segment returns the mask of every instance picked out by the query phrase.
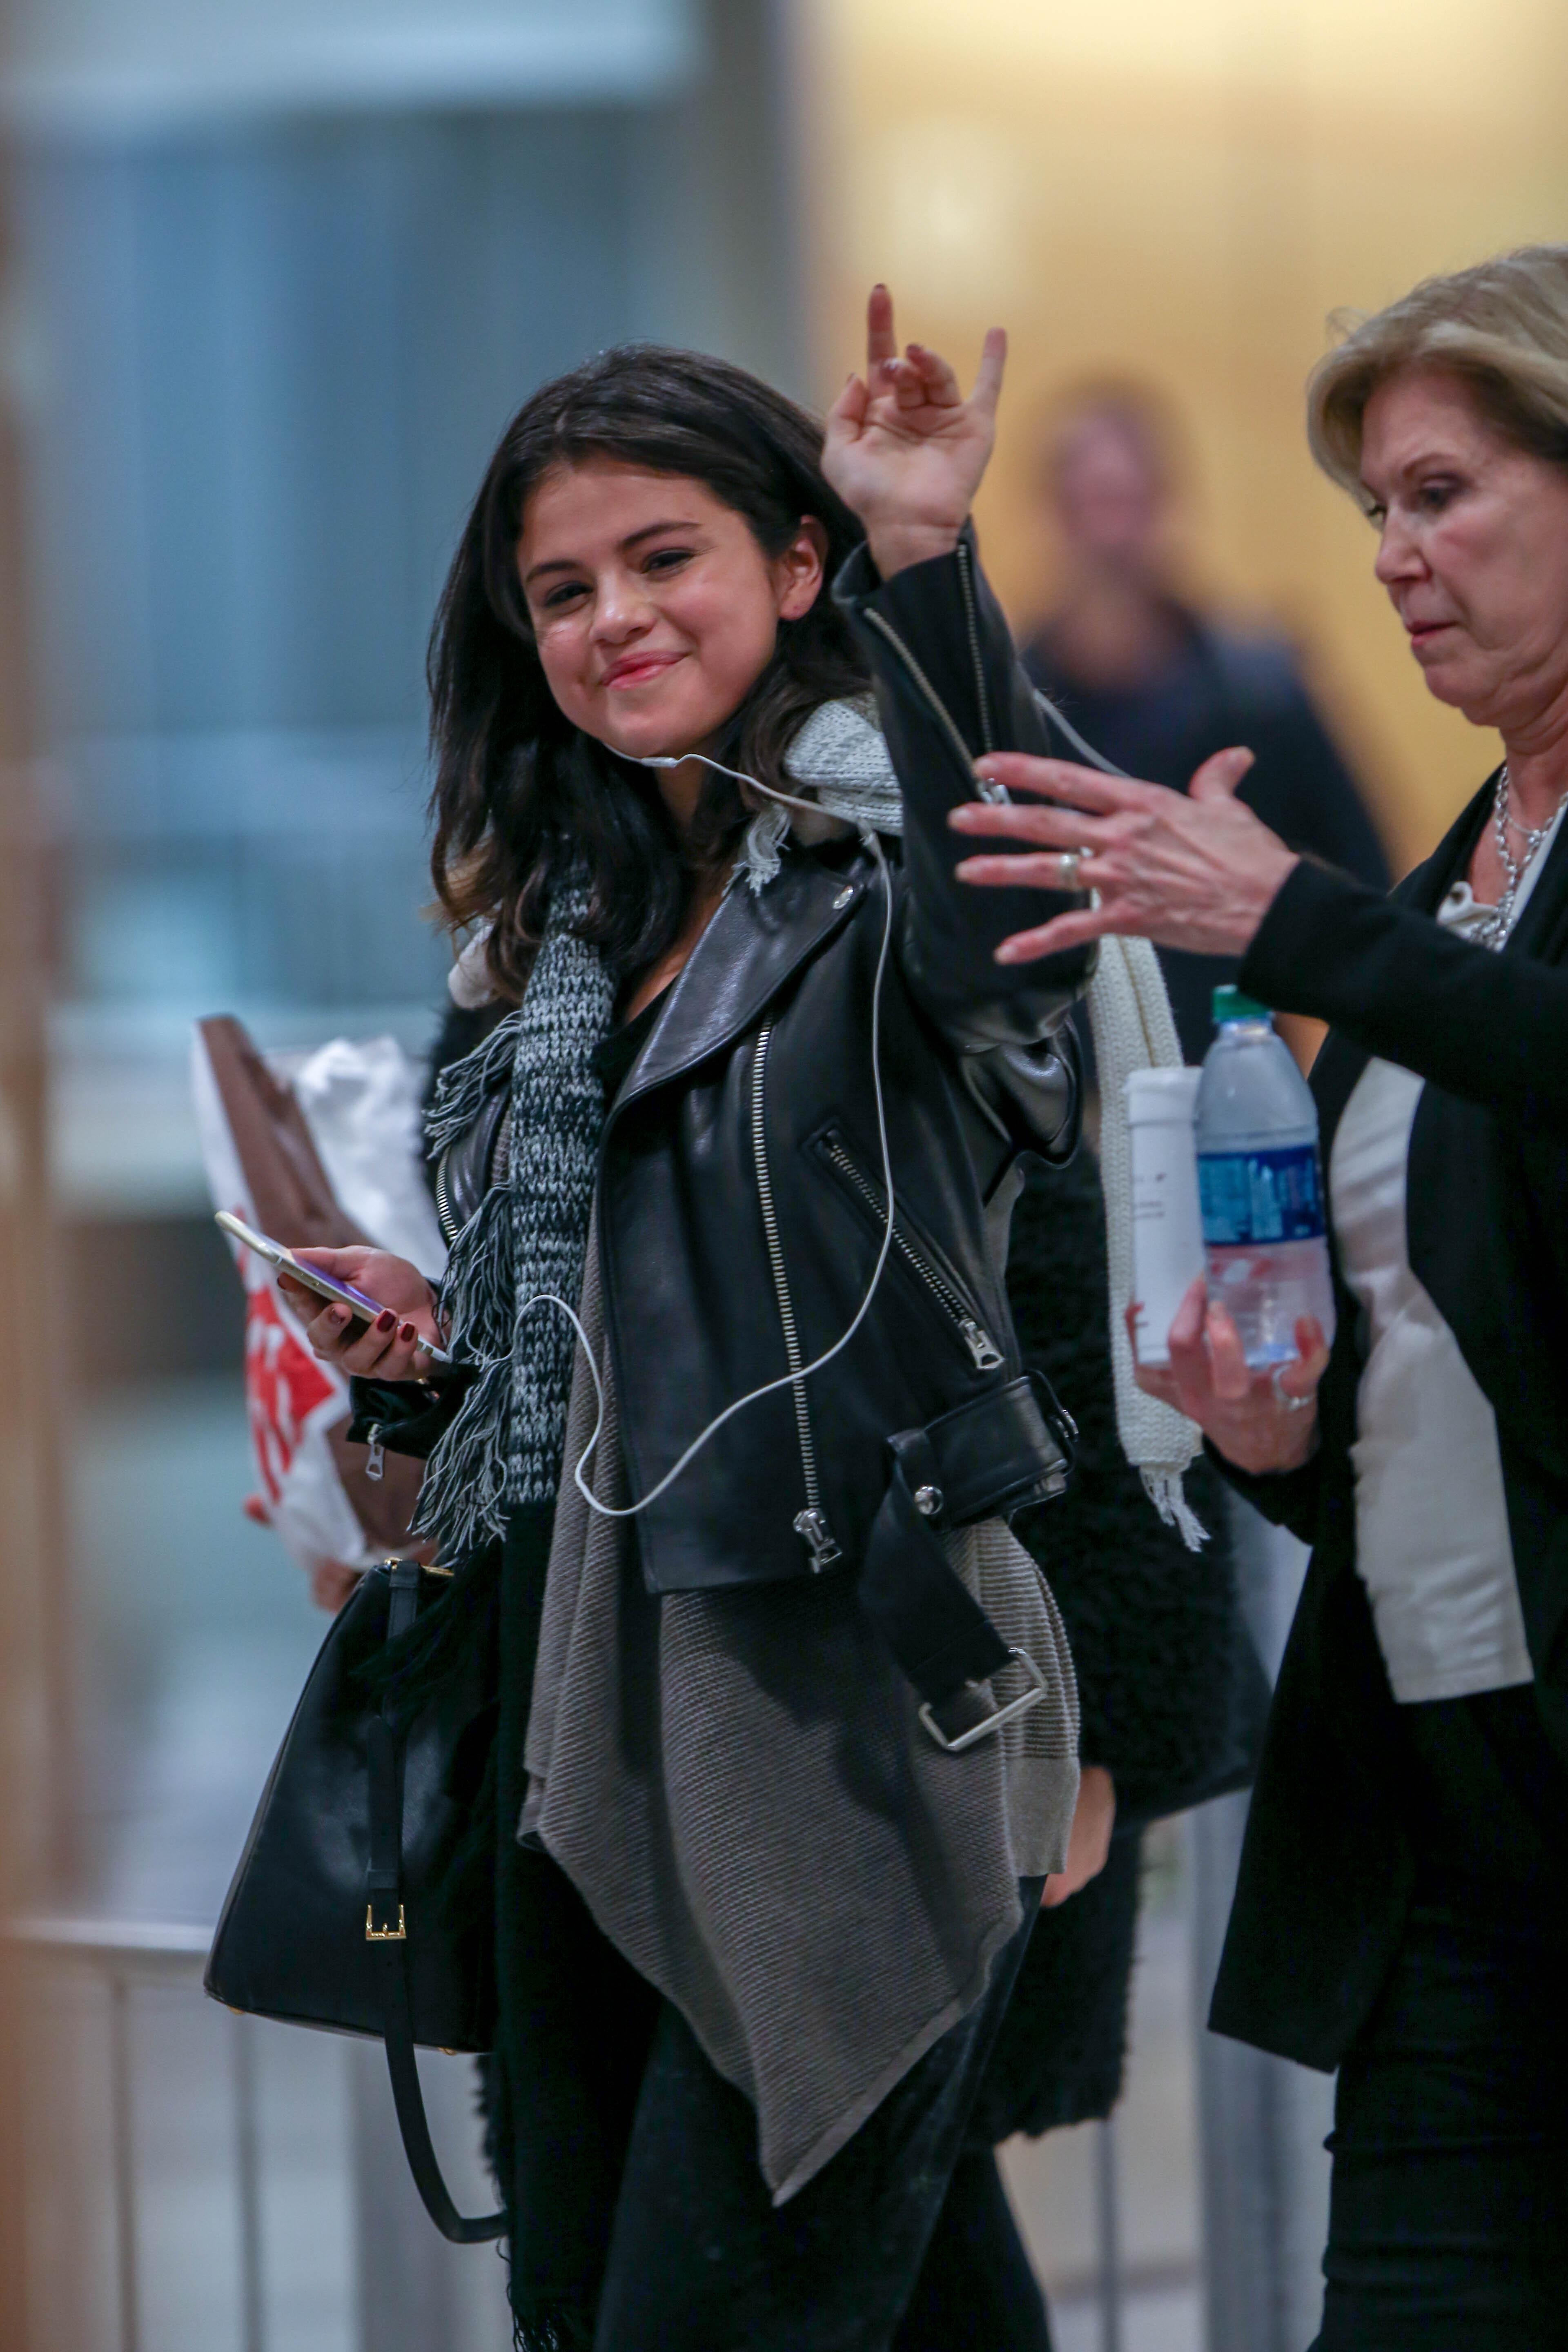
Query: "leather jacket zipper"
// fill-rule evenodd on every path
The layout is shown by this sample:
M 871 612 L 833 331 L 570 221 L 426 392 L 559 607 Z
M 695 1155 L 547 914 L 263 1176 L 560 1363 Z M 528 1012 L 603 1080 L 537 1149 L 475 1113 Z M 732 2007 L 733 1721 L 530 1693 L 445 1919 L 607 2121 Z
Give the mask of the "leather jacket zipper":
M 471 1128 L 446 1148 L 436 1166 L 434 1192 L 437 1225 L 449 1249 L 454 1245 L 466 1221 L 461 1206 L 463 1171 L 459 1160 L 459 1198 L 454 1201 L 451 1178 L 456 1156 L 471 1148 L 477 1136 L 480 1146 L 479 1192 L 469 1206 L 468 1214 L 474 1213 L 486 1192 L 507 1181 L 510 1155 L 510 1088 L 497 1090 L 480 1109 Z
M 759 1032 L 753 1062 L 751 1109 L 752 1151 L 765 1240 L 790 1374 L 806 1506 L 792 1523 L 809 1550 L 814 1573 L 828 1568 L 843 1557 L 823 1510 L 815 1445 L 804 1381 L 799 1376 L 803 1360 L 773 1194 L 766 1149 L 764 1113 L 766 1060 L 773 1025 L 770 1021 Z
M 952 747 L 966 775 L 972 772 L 976 757 L 994 749 L 988 695 L 984 678 L 973 570 L 973 556 L 967 542 L 961 539 L 955 547 L 982 737 L 981 754 L 973 751 L 921 663 L 883 614 L 868 606 L 860 617 L 890 646 Z M 994 787 L 981 787 L 983 796 L 1001 796 Z
M 434 1192 L 437 1226 L 449 1250 L 458 1239 L 458 1225 L 450 1202 L 447 1182 L 447 1161 L 451 1146 L 442 1152 L 436 1170 Z
M 968 1301 L 895 1216 L 892 1244 L 911 1272 L 941 1307 L 965 1346 L 977 1370 L 993 1370 L 1005 1366 L 1005 1355 L 974 1315 Z M 857 1192 L 880 1224 L 886 1216 L 886 1196 L 881 1188 L 857 1163 L 840 1139 L 832 1134 L 824 1138 L 819 1147 L 831 1166 Z
M 963 600 L 964 607 L 968 642 L 974 676 L 983 752 L 990 752 L 996 748 L 992 726 L 988 696 L 984 677 L 971 547 L 962 537 L 955 549 Z

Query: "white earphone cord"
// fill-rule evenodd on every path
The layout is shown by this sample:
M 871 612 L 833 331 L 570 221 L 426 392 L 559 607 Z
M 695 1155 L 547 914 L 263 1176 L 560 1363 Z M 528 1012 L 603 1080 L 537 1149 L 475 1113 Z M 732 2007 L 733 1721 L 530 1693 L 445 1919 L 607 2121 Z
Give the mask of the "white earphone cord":
M 603 1433 L 605 1407 L 603 1378 L 577 1310 L 556 1294 L 538 1294 L 522 1304 L 520 1313 L 526 1314 L 537 1306 L 552 1306 L 566 1316 L 583 1349 L 595 1387 L 597 1410 L 594 1430 L 573 1471 L 574 1482 L 591 1510 L 606 1518 L 631 1518 L 661 1497 L 723 1425 L 750 1404 L 799 1383 L 826 1367 L 849 1344 L 871 1307 L 891 1249 L 895 1234 L 896 1202 L 879 1060 L 881 1001 L 893 928 L 893 899 L 890 876 L 882 845 L 874 831 L 867 829 L 861 836 L 876 860 L 885 897 L 885 922 L 873 985 L 871 1033 L 872 1072 L 887 1206 L 882 1240 L 871 1280 L 854 1318 L 836 1343 L 815 1360 L 735 1400 L 700 1432 L 656 1486 L 631 1507 L 612 1507 L 602 1502 L 590 1489 L 584 1474 Z M 780 803 L 819 816 L 818 804 L 777 791 L 699 753 L 686 755 Z M 645 758 L 640 764 L 652 768 L 675 768 L 683 763 L 679 758 Z

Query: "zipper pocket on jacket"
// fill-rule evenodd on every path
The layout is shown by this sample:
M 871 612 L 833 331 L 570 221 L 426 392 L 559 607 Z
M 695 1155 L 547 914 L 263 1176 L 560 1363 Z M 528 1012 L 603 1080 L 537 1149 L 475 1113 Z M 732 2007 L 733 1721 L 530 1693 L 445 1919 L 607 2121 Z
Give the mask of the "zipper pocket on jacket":
M 764 1113 L 766 1061 L 773 1025 L 770 1020 L 759 1032 L 753 1063 L 751 1106 L 752 1147 L 765 1240 L 790 1374 L 806 1507 L 795 1519 L 794 1528 L 807 1546 L 814 1573 L 825 1570 L 843 1557 L 823 1510 L 815 1444 L 804 1381 L 799 1377 L 803 1361 L 773 1199 L 766 1147 Z
M 968 1351 L 977 1370 L 993 1370 L 1004 1366 L 1005 1355 L 973 1313 L 960 1289 L 940 1268 L 895 1213 L 892 1245 L 907 1267 L 941 1307 Z M 888 1204 L 883 1188 L 858 1165 L 837 1135 L 830 1130 L 817 1147 L 835 1171 L 857 1194 L 884 1228 Z
M 961 538 L 955 549 L 971 656 L 983 752 L 990 752 L 996 748 L 992 726 L 989 701 L 983 666 L 972 552 L 968 542 Z

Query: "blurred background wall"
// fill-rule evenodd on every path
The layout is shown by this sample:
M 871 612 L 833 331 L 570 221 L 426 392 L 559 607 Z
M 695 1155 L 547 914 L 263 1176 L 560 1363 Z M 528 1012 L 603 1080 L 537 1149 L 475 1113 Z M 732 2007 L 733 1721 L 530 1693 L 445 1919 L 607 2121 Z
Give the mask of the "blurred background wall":
M 1483 774 L 1489 754 L 1461 719 L 1428 700 L 1371 569 L 1372 536 L 1348 502 L 1316 476 L 1304 449 L 1301 391 L 1334 307 L 1376 308 L 1428 272 L 1457 267 L 1506 245 L 1568 234 L 1568 154 L 1562 139 L 1562 94 L 1568 82 L 1568 15 L 1552 0 L 1100 0 L 1080 6 L 994 0 L 808 0 L 814 57 L 815 237 L 822 343 L 840 374 L 853 354 L 866 282 L 885 276 L 900 299 L 904 330 L 972 362 L 986 323 L 1005 322 L 1013 342 L 999 451 L 979 508 L 987 562 L 1018 620 L 1044 604 L 1050 560 L 1034 525 L 1030 414 L 1047 392 L 1088 370 L 1152 376 L 1182 406 L 1197 459 L 1192 560 L 1197 587 L 1284 625 L 1303 640 L 1339 727 L 1364 772 L 1396 868 L 1424 854 Z
M 29 883 L 36 977 L 49 997 L 49 1124 L 59 1284 L 47 1314 L 73 1385 L 68 1504 L 79 1586 L 88 1872 L 138 1803 L 152 1723 L 167 1712 L 172 1656 L 206 1634 L 266 1639 L 284 1568 L 274 1545 L 236 1516 L 247 1482 L 237 1397 L 240 1295 L 211 1220 L 188 1096 L 190 1022 L 231 1010 L 266 1046 L 390 1031 L 418 1055 L 430 1032 L 448 960 L 425 908 L 423 654 L 436 597 L 468 503 L 504 423 L 534 384 L 607 343 L 640 335 L 723 351 L 808 394 L 812 383 L 795 247 L 790 17 L 770 0 L 15 0 L 0 62 L 12 219 L 0 302 L 0 393 L 17 456 L 15 532 L 28 576 L 32 640 L 17 706 L 49 877 Z
M 298 1570 L 239 1507 L 254 1480 L 240 1384 L 241 1295 L 212 1223 L 188 1094 L 191 1020 L 227 1009 L 267 1047 L 390 1032 L 417 1056 L 433 1029 L 447 958 L 426 921 L 422 654 L 437 588 L 500 427 L 537 383 L 612 341 L 642 335 L 723 352 L 806 394 L 814 386 L 795 249 L 791 11 L 766 0 L 16 0 L 0 30 L 6 235 L 0 258 L 0 1253 L 13 1326 L 36 1335 L 21 1389 L 0 1407 L 0 1736 L 8 1831 L 26 1831 L 22 1900 L 73 1913 L 61 1933 L 35 1917 L 27 2019 L 33 2267 L 26 2337 L 9 2303 L 22 2268 L 0 2242 L 0 2344 L 59 2352 L 461 2347 L 507 2341 L 499 2263 L 481 2253 L 454 2264 L 409 2198 L 378 2053 L 238 2023 L 201 2000 L 194 1975 L 265 1774 L 324 1627 Z M 467 2066 L 432 2095 L 471 2208 L 482 2203 Z M 8 595 L 13 541 L 27 582 L 31 642 L 22 660 Z M 22 2118 L 0 2037 L 0 2124 Z M 18 2213 L 0 2130 L 0 2202 Z M 17 1883 L 0 1853 L 0 1915 Z

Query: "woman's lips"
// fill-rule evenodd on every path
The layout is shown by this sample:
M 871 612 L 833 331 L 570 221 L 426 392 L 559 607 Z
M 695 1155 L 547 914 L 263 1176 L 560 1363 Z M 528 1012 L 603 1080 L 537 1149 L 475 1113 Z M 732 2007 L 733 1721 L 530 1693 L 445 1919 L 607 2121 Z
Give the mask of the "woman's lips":
M 683 657 L 679 654 L 642 654 L 616 663 L 605 672 L 603 683 L 608 690 L 626 690 L 648 682 L 672 667 Z

